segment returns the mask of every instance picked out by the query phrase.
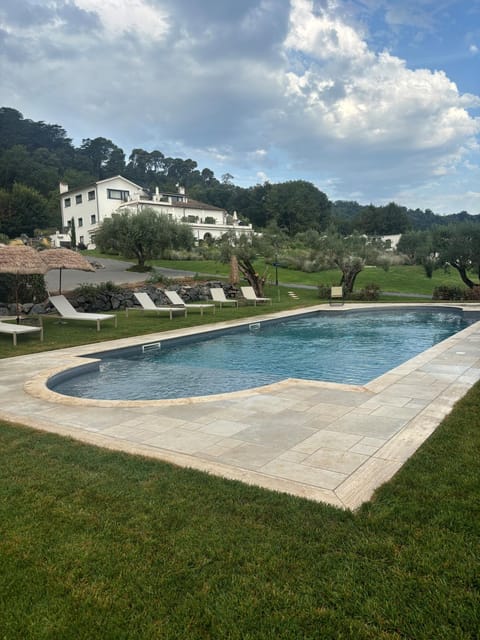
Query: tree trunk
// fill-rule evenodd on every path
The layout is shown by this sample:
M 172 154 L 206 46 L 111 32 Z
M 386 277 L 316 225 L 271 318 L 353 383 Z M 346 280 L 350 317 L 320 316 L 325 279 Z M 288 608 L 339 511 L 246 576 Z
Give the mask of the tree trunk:
M 471 289 L 472 289 L 476 286 L 474 282 L 468 277 L 467 272 L 465 266 L 462 265 L 454 262 L 450 262 L 451 266 L 455 268 L 458 272 L 463 282 Z
M 342 269 L 342 279 L 340 284 L 342 285 L 345 293 L 348 294 L 353 292 L 354 285 L 356 277 L 362 270 L 362 268 L 356 267 L 350 267 L 346 268 Z
M 260 276 L 255 270 L 252 264 L 249 259 L 238 259 L 238 265 L 241 272 L 248 282 L 254 289 L 255 293 L 258 297 L 263 297 L 263 286 L 265 282 L 265 276 Z
M 145 263 L 145 255 L 142 249 L 142 247 L 135 249 L 135 253 L 137 260 L 138 266 L 142 268 L 144 267 Z

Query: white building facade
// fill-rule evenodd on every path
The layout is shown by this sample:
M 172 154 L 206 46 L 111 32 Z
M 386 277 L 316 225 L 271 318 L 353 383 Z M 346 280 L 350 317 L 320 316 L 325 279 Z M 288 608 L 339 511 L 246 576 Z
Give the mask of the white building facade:
M 243 234 L 253 235 L 253 227 L 239 221 L 235 212 L 231 215 L 226 210 L 208 205 L 188 198 L 183 188 L 180 188 L 178 193 L 162 193 L 157 189 L 153 196 L 137 184 L 121 176 L 115 176 L 89 185 L 83 188 L 70 190 L 66 183 L 60 183 L 61 205 L 63 232 L 51 237 L 52 243 L 56 246 L 68 243 L 71 239 L 71 229 L 73 220 L 77 244 L 83 243 L 87 248 L 95 248 L 94 235 L 100 224 L 114 213 L 118 213 L 127 209 L 134 212 L 139 212 L 148 207 L 173 220 L 187 224 L 191 227 L 197 241 L 216 239 L 228 232 L 233 232 L 238 235 Z

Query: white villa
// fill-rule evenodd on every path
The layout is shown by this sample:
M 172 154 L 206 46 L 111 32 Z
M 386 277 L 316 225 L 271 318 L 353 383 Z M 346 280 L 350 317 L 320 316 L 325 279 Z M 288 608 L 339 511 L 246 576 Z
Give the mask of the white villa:
M 69 190 L 68 184 L 60 183 L 62 224 L 64 232 L 51 236 L 52 245 L 59 246 L 69 243 L 71 222 L 73 219 L 77 243 L 82 243 L 89 248 L 95 248 L 94 239 L 95 231 L 105 218 L 126 209 L 138 212 L 146 208 L 150 208 L 177 221 L 189 224 L 197 241 L 219 238 L 228 231 L 233 231 L 237 234 L 253 234 L 252 226 L 239 221 L 235 212 L 231 215 L 225 210 L 190 199 L 185 193 L 184 188 L 180 187 L 178 193 L 162 193 L 158 190 L 152 195 L 135 183 L 121 176 L 116 176 L 93 183 L 83 188 Z

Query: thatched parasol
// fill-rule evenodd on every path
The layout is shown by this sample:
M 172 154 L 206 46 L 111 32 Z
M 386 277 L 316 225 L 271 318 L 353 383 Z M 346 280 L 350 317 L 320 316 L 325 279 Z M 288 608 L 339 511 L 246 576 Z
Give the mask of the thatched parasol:
M 75 251 L 65 248 L 57 248 L 55 249 L 48 249 L 40 252 L 40 256 L 46 265 L 47 270 L 59 269 L 59 292 L 61 295 L 61 288 L 62 270 L 66 269 L 86 271 L 95 271 L 95 269 L 89 261 L 81 254 Z
M 16 304 L 17 322 L 19 322 L 18 279 L 18 275 L 45 274 L 47 270 L 47 266 L 41 258 L 39 253 L 31 247 L 23 245 L 8 245 L 4 246 L 0 246 L 0 273 L 11 274 L 15 275 L 15 292 Z

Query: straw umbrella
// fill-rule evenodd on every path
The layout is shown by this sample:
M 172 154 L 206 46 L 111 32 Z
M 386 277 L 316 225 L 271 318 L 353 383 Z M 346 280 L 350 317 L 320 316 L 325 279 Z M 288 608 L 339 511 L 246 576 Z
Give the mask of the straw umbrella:
M 44 262 L 48 271 L 55 269 L 59 269 L 59 292 L 61 295 L 62 270 L 67 269 L 87 271 L 95 271 L 95 269 L 87 259 L 81 254 L 66 248 L 56 248 L 41 251 L 39 255 Z
M 16 304 L 17 324 L 19 321 L 19 309 L 18 290 L 19 286 L 18 277 L 20 275 L 45 274 L 47 270 L 47 266 L 41 258 L 39 253 L 31 247 L 23 245 L 6 245 L 0 247 L 0 273 L 15 275 L 15 300 Z

